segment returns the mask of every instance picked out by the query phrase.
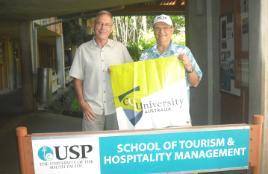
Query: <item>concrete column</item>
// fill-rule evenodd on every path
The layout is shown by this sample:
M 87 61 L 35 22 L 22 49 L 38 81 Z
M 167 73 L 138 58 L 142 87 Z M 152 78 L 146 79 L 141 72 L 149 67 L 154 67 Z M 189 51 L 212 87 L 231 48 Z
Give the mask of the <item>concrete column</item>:
M 264 95 L 264 101 L 262 105 L 263 111 L 265 117 L 264 122 L 265 120 L 264 127 L 263 144 L 262 163 L 262 168 L 261 173 L 263 174 L 267 174 L 268 172 L 268 123 L 268 51 L 267 47 L 268 41 L 268 32 L 267 34 L 268 28 L 268 12 L 267 14 L 268 8 L 268 1 L 266 0 L 261 0 L 261 6 L 260 4 L 261 10 L 260 9 L 261 15 L 261 19 L 260 23 L 261 33 L 261 40 L 262 62 L 264 66 L 262 73 L 263 89 Z
M 33 22 L 31 26 L 32 27 L 32 31 L 31 29 L 32 34 L 31 37 L 32 37 L 31 41 L 32 58 L 32 64 L 33 80 L 34 94 L 37 94 L 37 82 L 38 78 L 37 76 L 37 72 L 39 65 L 39 61 L 38 44 L 38 35 L 37 28 L 34 24 Z
M 201 125 L 208 124 L 208 103 L 202 101 L 208 98 L 208 78 L 207 71 L 208 67 L 207 50 L 208 39 L 207 34 L 207 22 L 206 9 L 207 7 L 206 0 L 201 0 L 202 3 L 199 2 L 198 4 L 196 0 L 187 0 L 188 7 L 186 17 L 186 36 L 187 42 L 186 40 L 187 45 L 191 50 L 196 60 L 203 72 L 203 76 L 202 80 L 200 84 L 197 88 L 191 88 L 190 95 L 190 111 L 193 125 Z
M 265 116 L 265 120 L 263 134 L 263 144 L 261 166 L 261 174 L 268 174 L 268 148 L 267 150 L 268 142 L 268 118 L 268 75 L 268 48 L 267 50 L 268 36 L 267 32 L 268 30 L 268 16 L 267 12 L 268 8 L 268 4 L 267 0 L 261 0 L 251 1 L 249 0 L 249 116 L 253 116 L 255 114 L 261 114 Z M 249 118 L 252 120 L 252 117 Z
M 207 32 L 207 62 L 208 60 L 207 66 L 208 70 L 207 71 L 208 79 L 212 79 L 214 78 L 213 67 L 213 45 L 212 32 L 213 34 L 212 21 L 212 0 L 206 0 L 207 8 L 206 7 L 207 28 L 206 26 Z M 213 124 L 213 102 L 214 104 L 213 97 L 213 91 L 214 81 L 212 80 L 208 80 L 208 120 L 208 124 Z
M 8 52 L 8 80 L 9 81 L 8 84 L 10 90 L 14 90 L 16 87 L 16 78 L 15 73 L 16 67 L 15 69 L 16 64 L 15 59 L 13 52 L 13 49 L 11 40 L 8 38 L 6 41 L 7 48 Z
M 261 19 L 260 12 L 260 1 L 263 1 L 261 0 L 251 1 L 249 0 L 249 122 L 253 121 L 252 120 L 252 116 L 255 114 L 260 114 L 261 112 L 262 100 L 262 88 L 263 80 L 261 76 L 263 67 L 262 61 L 261 48 L 261 35 L 260 28 L 261 24 L 260 19 Z
M 219 77 L 220 72 L 220 68 L 219 49 L 220 45 L 219 41 L 220 35 L 219 31 L 221 30 L 219 28 L 220 24 L 219 20 L 220 12 L 220 0 L 210 0 L 211 5 L 210 6 L 212 9 L 211 19 L 212 21 L 212 34 L 211 32 L 212 38 L 212 48 L 211 46 L 212 57 L 209 58 L 212 64 L 212 66 L 208 73 L 208 77 L 208 81 L 213 81 L 213 82 L 214 83 L 210 84 L 212 82 L 208 82 L 212 87 L 209 87 L 208 90 L 212 90 L 213 92 L 211 97 L 211 93 L 208 97 L 210 98 L 209 108 L 211 110 L 212 108 L 213 112 L 213 116 L 209 115 L 209 116 L 213 118 L 213 124 L 219 124 L 221 120 L 221 103 L 220 82 L 220 75 Z M 213 75 L 209 74 L 209 73 L 213 73 Z M 206 31 L 209 32 L 211 31 Z
M 56 42 L 57 58 L 57 75 L 59 80 L 60 86 L 61 88 L 65 88 L 65 69 L 64 54 L 64 50 L 63 35 L 60 35 L 62 36 L 56 38 Z
M 39 66 L 38 45 L 38 33 L 37 28 L 33 23 L 32 28 L 32 49 L 33 47 L 32 52 L 32 68 L 34 73 L 37 74 L 37 70 Z
M 26 112 L 31 112 L 35 110 L 36 110 L 36 102 L 34 96 L 33 80 L 32 67 L 32 48 L 31 44 L 32 40 L 32 25 L 30 21 L 25 21 L 20 24 L 20 44 L 21 48 L 22 64 L 22 85 L 23 105 L 23 110 Z

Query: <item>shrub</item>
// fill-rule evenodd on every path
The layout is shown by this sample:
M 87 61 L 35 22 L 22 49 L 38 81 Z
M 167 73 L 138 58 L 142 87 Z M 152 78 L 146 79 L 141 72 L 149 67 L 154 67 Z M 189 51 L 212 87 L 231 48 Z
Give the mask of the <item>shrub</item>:
M 140 56 L 143 51 L 147 49 L 152 47 L 155 43 L 155 39 L 142 39 L 138 42 L 140 43 L 136 43 L 132 42 L 128 44 L 127 48 L 133 60 L 134 61 L 138 61 Z

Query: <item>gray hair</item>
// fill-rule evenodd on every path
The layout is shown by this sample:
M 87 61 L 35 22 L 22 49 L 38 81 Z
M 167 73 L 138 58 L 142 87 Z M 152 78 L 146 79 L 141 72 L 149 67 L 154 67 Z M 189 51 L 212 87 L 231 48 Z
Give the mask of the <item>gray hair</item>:
M 102 11 L 99 11 L 96 15 L 95 21 L 97 21 L 98 18 L 103 15 L 109 15 L 107 16 L 111 17 L 111 20 L 113 18 L 112 13 L 108 11 L 104 10 L 100 10 Z

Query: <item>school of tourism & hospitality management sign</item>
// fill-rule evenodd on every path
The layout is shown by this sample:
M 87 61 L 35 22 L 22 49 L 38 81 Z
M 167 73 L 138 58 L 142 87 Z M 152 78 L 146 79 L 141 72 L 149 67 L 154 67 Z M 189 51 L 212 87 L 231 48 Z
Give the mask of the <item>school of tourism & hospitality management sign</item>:
M 249 149 L 249 139 L 250 133 L 249 126 L 245 125 L 240 125 L 231 127 L 215 127 L 205 128 L 169 129 L 149 131 L 116 132 L 112 133 L 86 134 L 51 136 L 32 136 L 32 143 L 35 174 L 72 174 L 74 173 L 85 174 L 89 173 L 94 174 L 109 174 L 113 173 L 120 174 L 141 174 L 163 172 L 170 172 L 179 171 L 183 172 L 198 171 L 215 171 L 243 169 L 248 169 Z

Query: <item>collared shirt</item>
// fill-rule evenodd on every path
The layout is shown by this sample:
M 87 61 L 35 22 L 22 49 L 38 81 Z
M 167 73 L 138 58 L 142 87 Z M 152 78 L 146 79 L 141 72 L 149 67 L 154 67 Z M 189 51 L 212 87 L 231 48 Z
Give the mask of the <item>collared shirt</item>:
M 102 114 L 107 115 L 111 114 L 115 112 L 115 108 L 114 103 L 111 86 L 110 76 L 107 68 L 111 65 L 126 63 L 132 61 L 132 59 L 128 52 L 126 48 L 122 43 L 115 41 L 109 39 L 106 45 L 102 49 L 98 46 L 94 39 L 81 45 L 77 50 L 70 71 L 70 76 L 74 78 L 79 79 L 83 81 L 83 91 L 84 99 L 89 103 L 93 110 L 97 114 Z
M 189 48 L 185 46 L 175 44 L 171 42 L 167 50 L 161 54 L 158 50 L 157 47 L 157 45 L 155 45 L 151 48 L 146 50 L 141 54 L 140 59 L 141 60 L 153 59 L 162 57 L 175 56 L 177 57 L 178 56 L 181 54 L 186 54 L 189 58 L 192 65 L 193 69 L 197 74 L 200 80 L 201 80 L 202 76 L 202 72 L 195 59 Z M 187 85 L 189 88 L 190 84 L 189 81 L 187 80 Z M 188 79 L 187 74 L 186 72 L 185 74 L 186 78 L 187 79 Z

